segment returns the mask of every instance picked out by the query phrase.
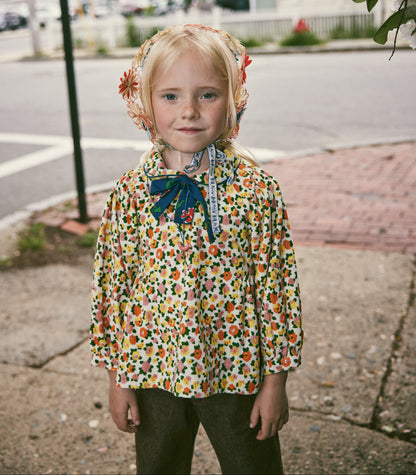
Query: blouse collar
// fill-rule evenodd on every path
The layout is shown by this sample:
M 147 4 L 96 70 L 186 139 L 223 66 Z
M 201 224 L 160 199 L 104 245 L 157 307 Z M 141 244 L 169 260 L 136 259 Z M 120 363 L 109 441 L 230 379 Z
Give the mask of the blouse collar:
M 223 183 L 225 184 L 234 182 L 234 175 L 235 171 L 238 166 L 237 159 L 229 150 L 224 150 L 222 159 L 217 157 L 216 162 L 214 175 L 218 185 Z M 144 170 L 147 176 L 150 178 L 162 177 L 166 175 L 170 175 L 175 176 L 180 174 L 184 174 L 184 172 L 166 168 L 162 155 L 156 149 L 152 149 L 150 155 L 144 165 Z M 209 167 L 200 173 L 196 174 L 191 177 L 197 184 L 206 185 L 208 186 L 209 180 Z

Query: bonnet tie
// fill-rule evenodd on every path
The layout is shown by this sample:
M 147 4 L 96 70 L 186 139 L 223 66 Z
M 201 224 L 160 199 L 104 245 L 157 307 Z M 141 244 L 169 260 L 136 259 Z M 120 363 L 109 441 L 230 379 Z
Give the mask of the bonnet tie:
M 164 194 L 150 210 L 157 220 L 179 193 L 178 200 L 175 211 L 174 222 L 178 224 L 192 224 L 196 203 L 199 202 L 203 205 L 205 221 L 207 228 L 210 243 L 214 242 L 215 238 L 213 232 L 210 220 L 207 204 L 200 190 L 194 181 L 186 175 L 181 174 L 176 176 L 167 176 L 163 178 L 152 179 L 150 186 L 150 195 Z

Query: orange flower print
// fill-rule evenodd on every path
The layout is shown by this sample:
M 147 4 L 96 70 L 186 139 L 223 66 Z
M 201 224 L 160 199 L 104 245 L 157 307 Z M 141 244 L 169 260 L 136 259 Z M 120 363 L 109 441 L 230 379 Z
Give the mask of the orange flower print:
M 290 333 L 288 336 L 289 342 L 293 344 L 297 341 L 297 335 L 294 333 Z
M 281 363 L 283 367 L 288 367 L 290 364 L 290 358 L 286 356 L 281 359 Z
M 259 187 L 263 189 L 265 189 L 267 186 L 266 182 L 265 184 L 264 181 L 259 181 L 258 184 Z
M 200 348 L 196 348 L 198 349 L 195 349 L 194 353 L 194 357 L 198 360 L 201 358 L 202 354 L 202 352 Z
M 174 280 L 178 280 L 180 278 L 180 274 L 179 270 L 175 269 L 172 273 L 172 277 Z
M 134 335 L 130 335 L 129 337 L 129 341 L 131 345 L 135 345 L 136 343 L 136 336 Z
M 235 336 L 239 333 L 239 329 L 237 325 L 231 325 L 229 329 L 229 333 L 230 335 Z
M 243 353 L 243 357 L 242 357 L 244 361 L 249 362 L 252 357 L 252 353 L 250 351 L 246 351 L 244 352 Z
M 246 178 L 243 181 L 243 186 L 246 188 L 250 188 L 251 184 L 250 179 Z
M 156 258 L 160 260 L 161 259 L 163 258 L 164 253 L 162 249 L 157 249 L 156 254 Z
M 248 391 L 251 395 L 255 390 L 256 388 L 256 385 L 252 382 L 250 382 L 248 386 Z
M 223 276 L 226 281 L 227 279 L 227 281 L 231 279 L 232 277 L 232 273 L 228 271 L 226 272 L 224 272 Z
M 235 308 L 235 306 L 233 302 L 228 302 L 227 305 L 226 310 L 227 308 L 227 312 L 229 312 L 229 313 L 233 311 Z
M 166 353 L 166 351 L 162 348 L 161 347 L 158 351 L 158 354 L 160 358 L 164 358 Z
M 146 328 L 141 328 L 139 333 L 142 338 L 146 338 L 148 334 L 148 332 Z
M 213 245 L 210 245 L 209 249 L 209 253 L 212 255 L 216 256 L 218 253 L 218 248 L 215 244 L 211 244 Z

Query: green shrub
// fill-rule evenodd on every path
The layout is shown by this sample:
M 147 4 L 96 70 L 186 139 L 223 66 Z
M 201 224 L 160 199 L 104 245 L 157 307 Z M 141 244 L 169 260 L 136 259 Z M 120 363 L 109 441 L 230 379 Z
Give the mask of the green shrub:
M 156 6 L 151 6 L 147 7 L 144 11 L 144 15 L 147 16 L 154 16 L 155 10 L 156 10 Z
M 107 55 L 109 51 L 108 52 L 108 48 L 105 45 L 101 44 L 99 45 L 98 45 L 96 50 L 97 54 L 102 55 Z
M 257 39 L 253 37 L 251 37 L 245 40 L 241 40 L 241 44 L 245 47 L 247 48 L 263 46 L 264 42 Z
M 127 39 L 127 46 L 132 47 L 136 47 L 141 46 L 144 41 L 149 38 L 156 34 L 160 30 L 154 26 L 147 34 L 142 33 L 136 26 L 134 22 L 134 17 L 130 15 L 127 20 L 127 29 L 126 33 Z
M 282 39 L 280 43 L 281 46 L 307 46 L 321 44 L 324 42 L 313 33 L 309 31 L 303 31 L 301 32 L 294 32 Z
M 22 252 L 30 250 L 35 250 L 44 249 L 46 241 L 45 232 L 45 227 L 43 223 L 35 223 L 24 229 L 20 234 L 18 245 L 18 251 Z
M 365 25 L 364 27 L 360 27 L 354 19 L 353 20 L 351 26 L 347 29 L 344 22 L 340 22 L 335 28 L 331 30 L 330 34 L 330 38 L 335 39 L 350 39 L 367 38 L 371 38 L 376 34 L 377 28 L 371 24 Z
M 130 15 L 127 20 L 127 45 L 130 47 L 136 47 L 140 46 L 142 42 L 141 39 L 140 31 L 135 27 L 133 16 Z
M 78 37 L 73 40 L 73 48 L 76 49 L 81 49 L 86 47 L 86 43 L 84 39 Z

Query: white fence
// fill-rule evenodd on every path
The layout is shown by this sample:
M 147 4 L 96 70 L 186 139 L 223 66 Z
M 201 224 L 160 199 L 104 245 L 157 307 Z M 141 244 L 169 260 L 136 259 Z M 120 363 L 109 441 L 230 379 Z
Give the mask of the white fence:
M 252 38 L 269 41 L 277 41 L 291 32 L 294 26 L 295 20 L 287 17 L 282 17 L 273 12 L 263 12 L 254 14 L 247 12 L 237 12 L 233 14 L 223 14 L 220 9 L 214 9 L 213 12 L 198 12 L 186 15 L 182 11 L 175 15 L 154 18 L 134 17 L 134 25 L 139 30 L 142 37 L 150 35 L 155 28 L 160 29 L 175 23 L 202 23 L 212 26 L 222 28 L 239 38 L 245 40 Z M 355 30 L 364 30 L 374 25 L 374 15 L 366 13 L 360 14 L 326 15 L 303 17 L 311 30 L 321 38 L 328 38 L 333 30 L 341 28 L 347 31 Z
M 102 47 L 110 50 L 116 47 L 130 46 L 127 35 L 128 21 L 132 22 L 130 28 L 140 41 L 154 33 L 156 29 L 161 29 L 172 24 L 200 23 L 224 29 L 242 40 L 247 40 L 252 38 L 263 41 L 278 41 L 291 32 L 296 21 L 294 18 L 282 17 L 274 12 L 262 12 L 256 13 L 242 12 L 226 13 L 215 7 L 211 12 L 195 10 L 185 14 L 182 10 L 169 15 L 155 17 L 137 16 L 129 20 L 119 16 L 97 19 L 82 18 L 72 23 L 72 34 L 75 47 L 89 46 L 96 47 Z M 361 14 L 346 14 L 311 16 L 302 17 L 313 32 L 322 38 L 329 38 L 332 31 L 338 28 L 342 28 L 347 31 L 367 29 L 375 24 L 374 15 L 366 13 Z M 44 43 L 48 43 L 48 50 L 60 48 L 62 44 L 62 36 L 59 23 L 48 31 L 43 32 Z

